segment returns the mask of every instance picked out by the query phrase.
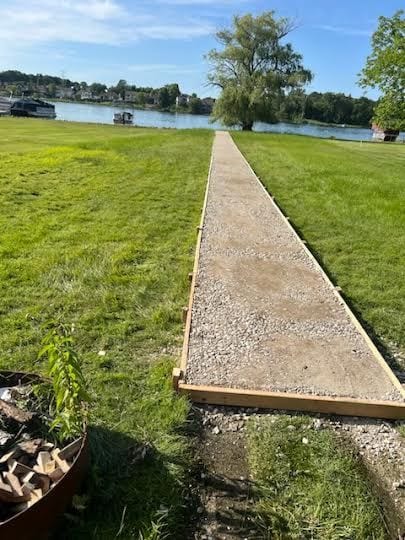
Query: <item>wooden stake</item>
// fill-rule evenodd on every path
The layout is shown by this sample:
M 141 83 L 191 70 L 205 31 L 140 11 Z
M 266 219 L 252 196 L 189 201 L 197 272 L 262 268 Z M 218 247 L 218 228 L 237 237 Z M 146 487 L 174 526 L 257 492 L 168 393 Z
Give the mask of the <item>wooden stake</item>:
M 182 318 L 183 324 L 186 324 L 188 312 L 188 307 L 183 307 L 182 310 Z
M 173 390 L 176 392 L 178 392 L 179 381 L 181 380 L 182 376 L 182 372 L 180 368 L 174 368 L 172 374 L 172 380 Z

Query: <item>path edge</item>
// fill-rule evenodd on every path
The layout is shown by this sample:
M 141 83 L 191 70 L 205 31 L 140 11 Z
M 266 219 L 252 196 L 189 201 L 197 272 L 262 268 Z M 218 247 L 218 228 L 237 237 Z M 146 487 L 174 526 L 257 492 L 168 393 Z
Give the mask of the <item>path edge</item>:
M 285 214 L 283 212 L 272 195 L 266 188 L 230 134 L 232 142 L 261 188 L 273 205 L 279 215 L 298 241 L 301 246 L 320 272 L 324 280 L 332 290 L 333 294 L 336 296 L 354 325 L 365 341 L 372 353 L 395 387 L 400 393 L 403 399 L 405 399 L 405 391 L 398 379 L 393 372 L 360 322 L 341 294 L 339 288 L 333 284 L 330 278 L 314 255 L 304 242 Z
M 213 148 L 217 131 L 213 141 L 205 195 L 198 232 L 185 326 L 182 352 L 179 366 L 173 369 L 172 382 L 174 391 L 189 398 L 193 402 L 205 404 L 246 407 L 255 407 L 263 409 L 275 409 L 310 412 L 315 413 L 390 419 L 392 420 L 405 419 L 405 404 L 399 401 L 384 401 L 339 397 L 320 396 L 309 394 L 295 394 L 283 392 L 274 392 L 215 386 L 194 385 L 185 383 L 192 318 L 192 310 L 198 270 L 202 237 L 209 191 L 211 182 L 214 157 Z M 278 213 L 320 272 L 325 281 L 339 300 L 356 328 L 362 336 L 376 359 L 400 394 L 405 400 L 405 391 L 369 336 L 320 264 L 289 221 L 259 178 L 239 148 L 230 134 L 226 132 L 256 181 L 269 199 Z
M 187 365 L 188 354 L 192 320 L 192 310 L 196 285 L 198 271 L 201 246 L 208 197 L 211 181 L 214 156 L 213 147 L 216 135 L 216 131 L 212 141 L 211 154 L 208 172 L 204 200 L 199 224 L 197 227 L 197 237 L 194 260 L 193 269 L 191 276 L 191 280 L 187 310 L 185 322 L 183 342 L 182 351 L 179 365 L 173 369 L 172 379 L 173 389 L 177 391 L 180 383 L 184 381 L 185 373 Z

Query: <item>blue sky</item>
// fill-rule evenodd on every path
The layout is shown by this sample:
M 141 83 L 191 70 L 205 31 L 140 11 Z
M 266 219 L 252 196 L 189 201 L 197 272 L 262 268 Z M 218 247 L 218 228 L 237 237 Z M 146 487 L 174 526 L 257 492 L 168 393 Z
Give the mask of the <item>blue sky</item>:
M 184 92 L 196 92 L 203 97 L 214 93 L 206 84 L 207 66 L 202 56 L 216 44 L 212 34 L 219 28 L 229 25 L 233 14 L 256 13 L 272 9 L 278 14 L 294 18 L 298 26 L 289 39 L 297 50 L 303 54 L 305 66 L 313 71 L 315 77 L 310 89 L 321 91 L 339 91 L 358 96 L 364 92 L 356 86 L 357 75 L 370 51 L 370 39 L 379 15 L 390 15 L 403 6 L 403 0 L 223 0 L 0 0 L 0 69 L 19 69 L 26 72 L 39 72 L 67 77 L 73 80 L 97 81 L 112 84 L 123 78 L 132 84 L 158 86 L 177 81 Z M 369 97 L 375 97 L 375 93 L 369 92 Z

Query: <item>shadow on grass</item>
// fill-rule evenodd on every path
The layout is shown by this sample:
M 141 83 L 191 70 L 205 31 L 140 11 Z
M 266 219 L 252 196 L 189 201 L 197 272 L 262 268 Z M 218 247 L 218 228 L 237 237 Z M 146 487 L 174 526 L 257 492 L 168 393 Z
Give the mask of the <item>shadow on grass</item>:
M 107 540 L 117 537 L 121 539 L 186 538 L 184 532 L 187 525 L 186 518 L 186 507 L 178 503 L 184 496 L 184 489 L 174 469 L 185 464 L 176 463 L 159 453 L 153 446 L 118 432 L 99 427 L 90 427 L 89 434 L 91 461 L 89 472 L 83 486 L 82 495 L 77 496 L 71 508 L 65 515 L 53 537 L 54 540 L 88 539 Z

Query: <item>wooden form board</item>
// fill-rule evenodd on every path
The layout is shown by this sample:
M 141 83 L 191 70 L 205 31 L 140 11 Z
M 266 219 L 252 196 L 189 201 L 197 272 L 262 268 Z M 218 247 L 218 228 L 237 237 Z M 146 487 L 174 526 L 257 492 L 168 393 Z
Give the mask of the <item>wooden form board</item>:
M 405 419 L 405 407 L 403 403 L 392 401 L 379 401 L 360 399 L 311 395 L 307 394 L 296 394 L 281 392 L 272 392 L 234 388 L 225 388 L 217 386 L 203 386 L 187 384 L 181 381 L 178 384 L 178 392 L 188 396 L 194 402 L 204 404 L 244 407 L 249 407 L 265 409 L 275 409 L 350 416 L 359 416 L 389 419 Z
M 384 401 L 338 397 L 321 396 L 306 394 L 295 394 L 283 392 L 273 392 L 213 386 L 193 385 L 185 383 L 184 379 L 187 367 L 190 334 L 192 321 L 192 309 L 198 269 L 202 235 L 213 163 L 212 154 L 209 170 L 204 202 L 198 234 L 194 266 L 192 275 L 188 308 L 185 326 L 184 339 L 180 367 L 173 370 L 173 387 L 181 394 L 186 394 L 193 402 L 219 405 L 300 411 L 318 413 L 391 419 L 405 419 L 405 403 L 396 401 Z M 376 360 L 405 400 L 405 391 L 396 377 L 340 293 L 340 287 L 335 286 L 307 246 L 305 240 L 301 239 L 288 218 L 284 214 L 271 195 L 266 189 L 232 139 L 233 143 L 242 157 L 245 163 L 260 186 L 270 200 L 286 225 L 295 236 L 308 256 L 319 270 L 324 280 L 331 288 L 334 294 L 340 301 L 352 322 L 367 344 Z
M 201 243 L 208 196 L 213 163 L 213 154 L 212 152 L 210 162 L 207 182 L 202 212 L 199 226 L 197 228 L 197 239 L 193 271 L 191 276 L 189 300 L 186 317 L 182 352 L 180 366 L 180 370 L 184 373 L 186 369 L 187 363 L 189 344 L 190 333 L 191 329 L 192 309 L 198 269 Z

